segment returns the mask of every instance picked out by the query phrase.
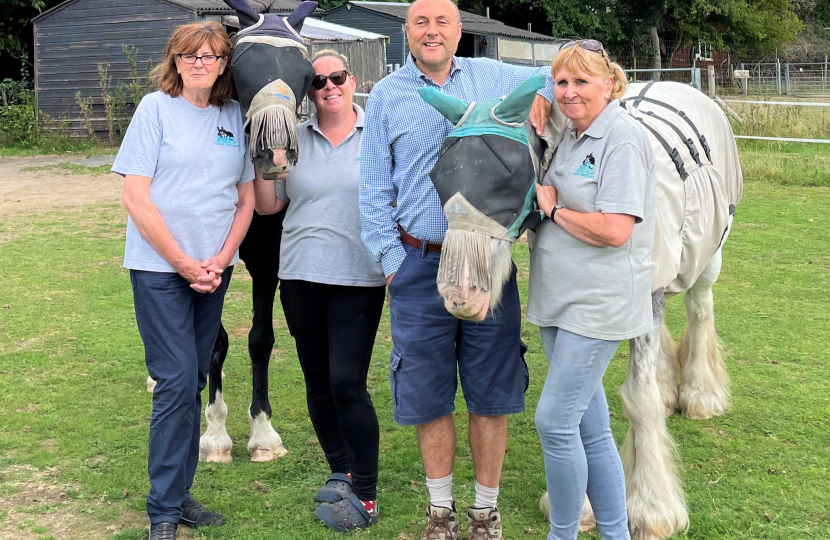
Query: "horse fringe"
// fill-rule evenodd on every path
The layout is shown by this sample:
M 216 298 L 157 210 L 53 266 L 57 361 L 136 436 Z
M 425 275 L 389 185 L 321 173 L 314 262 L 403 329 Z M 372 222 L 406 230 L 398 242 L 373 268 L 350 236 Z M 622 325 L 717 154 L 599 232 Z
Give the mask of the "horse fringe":
M 250 132 L 252 137 L 252 142 L 250 146 L 251 157 L 253 160 L 256 156 L 257 145 L 253 141 L 261 142 L 261 147 L 270 149 L 279 148 L 285 148 L 287 156 L 292 165 L 296 165 L 297 159 L 290 156 L 297 156 L 298 142 L 295 127 L 295 114 L 284 107 L 276 106 L 269 106 L 257 112 L 252 116 Z
M 491 287 L 491 236 L 485 233 L 455 229 L 449 229 L 444 238 L 438 272 L 437 281 L 454 284 L 461 287 L 465 262 L 469 262 L 470 286 L 478 288 L 484 291 L 490 291 Z

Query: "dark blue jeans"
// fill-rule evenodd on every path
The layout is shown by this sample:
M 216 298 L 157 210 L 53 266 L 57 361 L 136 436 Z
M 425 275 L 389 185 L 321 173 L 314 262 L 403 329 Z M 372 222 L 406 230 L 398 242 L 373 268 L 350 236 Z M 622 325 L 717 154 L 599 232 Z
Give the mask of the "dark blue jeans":
M 219 329 L 225 294 L 231 278 L 233 266 L 224 271 L 221 286 L 212 294 L 202 294 L 191 289 L 187 280 L 175 273 L 130 270 L 137 324 L 145 347 L 145 359 L 149 374 L 156 382 L 150 428 L 148 470 L 151 487 L 146 504 L 151 523 L 177 522 L 181 516 L 181 504 L 189 497 L 198 461 L 201 411 L 201 392 L 206 384 L 211 354 Z

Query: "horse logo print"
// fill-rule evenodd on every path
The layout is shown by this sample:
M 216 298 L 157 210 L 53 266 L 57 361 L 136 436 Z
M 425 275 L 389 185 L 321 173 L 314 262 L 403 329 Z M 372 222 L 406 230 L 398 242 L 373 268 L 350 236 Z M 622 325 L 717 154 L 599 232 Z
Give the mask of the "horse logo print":
M 580 176 L 588 178 L 593 178 L 594 176 L 595 159 L 593 153 L 589 153 L 583 161 L 579 168 L 574 172 L 574 175 Z
M 221 126 L 217 126 L 217 132 L 216 145 L 238 147 L 238 143 L 235 138 L 233 133 Z

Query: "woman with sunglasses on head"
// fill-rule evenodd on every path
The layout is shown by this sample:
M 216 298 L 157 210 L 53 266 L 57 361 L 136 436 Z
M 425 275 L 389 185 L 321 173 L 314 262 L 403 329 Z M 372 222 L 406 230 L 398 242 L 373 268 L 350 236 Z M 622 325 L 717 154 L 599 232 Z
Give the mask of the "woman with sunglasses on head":
M 609 61 L 599 41 L 589 40 L 566 43 L 552 64 L 556 101 L 569 122 L 542 184 L 537 187 L 537 201 L 546 218 L 538 228 L 531 255 L 527 320 L 538 325 L 550 368 L 536 412 L 536 424 L 543 448 L 550 506 L 550 540 L 576 540 L 583 503 L 587 492 L 603 540 L 629 540 L 623 467 L 610 428 L 609 411 L 601 379 L 620 342 L 652 330 L 651 285 L 654 266 L 651 257 L 655 228 L 655 159 L 645 130 L 621 108 L 618 100 L 625 93 L 626 79 L 619 65 Z
M 150 375 L 156 382 L 150 426 L 148 470 L 151 487 L 146 504 L 151 523 L 150 540 L 174 540 L 178 523 L 193 527 L 224 524 L 223 516 L 206 510 L 190 496 L 198 461 L 202 391 L 206 383 L 211 353 L 219 330 L 224 298 L 241 242 L 248 229 L 254 207 L 253 170 L 245 142 L 240 106 L 232 100 L 233 86 L 229 67 L 230 41 L 222 26 L 215 22 L 200 22 L 177 26 L 166 46 L 162 62 L 151 72 L 160 90 L 144 97 L 138 105 L 111 170 L 125 176 L 123 200 L 129 214 L 124 265 L 130 272 L 137 324 L 145 349 L 145 360 Z
M 385 278 L 380 264 L 372 261 L 361 240 L 361 225 L 358 207 L 358 184 L 364 111 L 352 102 L 356 81 L 348 72 L 347 58 L 332 50 L 321 50 L 311 60 L 317 74 L 307 95 L 317 111 L 309 120 L 297 126 L 299 161 L 284 181 L 269 182 L 256 175 L 256 211 L 261 214 L 277 213 L 290 201 L 284 221 L 280 252 L 280 297 L 290 333 L 294 338 L 305 380 L 309 415 L 332 473 L 313 499 L 322 503 L 315 514 L 328 526 L 339 531 L 368 526 L 376 522 L 379 514 L 376 502 L 379 432 L 377 417 L 367 387 L 367 375 L 384 302 Z

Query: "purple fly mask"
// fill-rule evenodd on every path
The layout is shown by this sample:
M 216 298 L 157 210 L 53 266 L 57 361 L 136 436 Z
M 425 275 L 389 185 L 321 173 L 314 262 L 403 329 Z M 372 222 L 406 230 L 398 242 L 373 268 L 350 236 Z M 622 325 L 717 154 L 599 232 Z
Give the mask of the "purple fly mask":
M 239 101 L 245 115 L 245 129 L 249 139 L 252 160 L 264 179 L 273 180 L 297 163 L 299 157 L 295 126 L 298 101 L 307 93 L 315 72 L 308 58 L 307 50 L 299 33 L 305 19 L 317 8 L 317 2 L 303 1 L 288 18 L 273 14 L 257 14 L 245 0 L 224 0 L 227 5 L 236 10 L 240 24 L 231 64 Z

